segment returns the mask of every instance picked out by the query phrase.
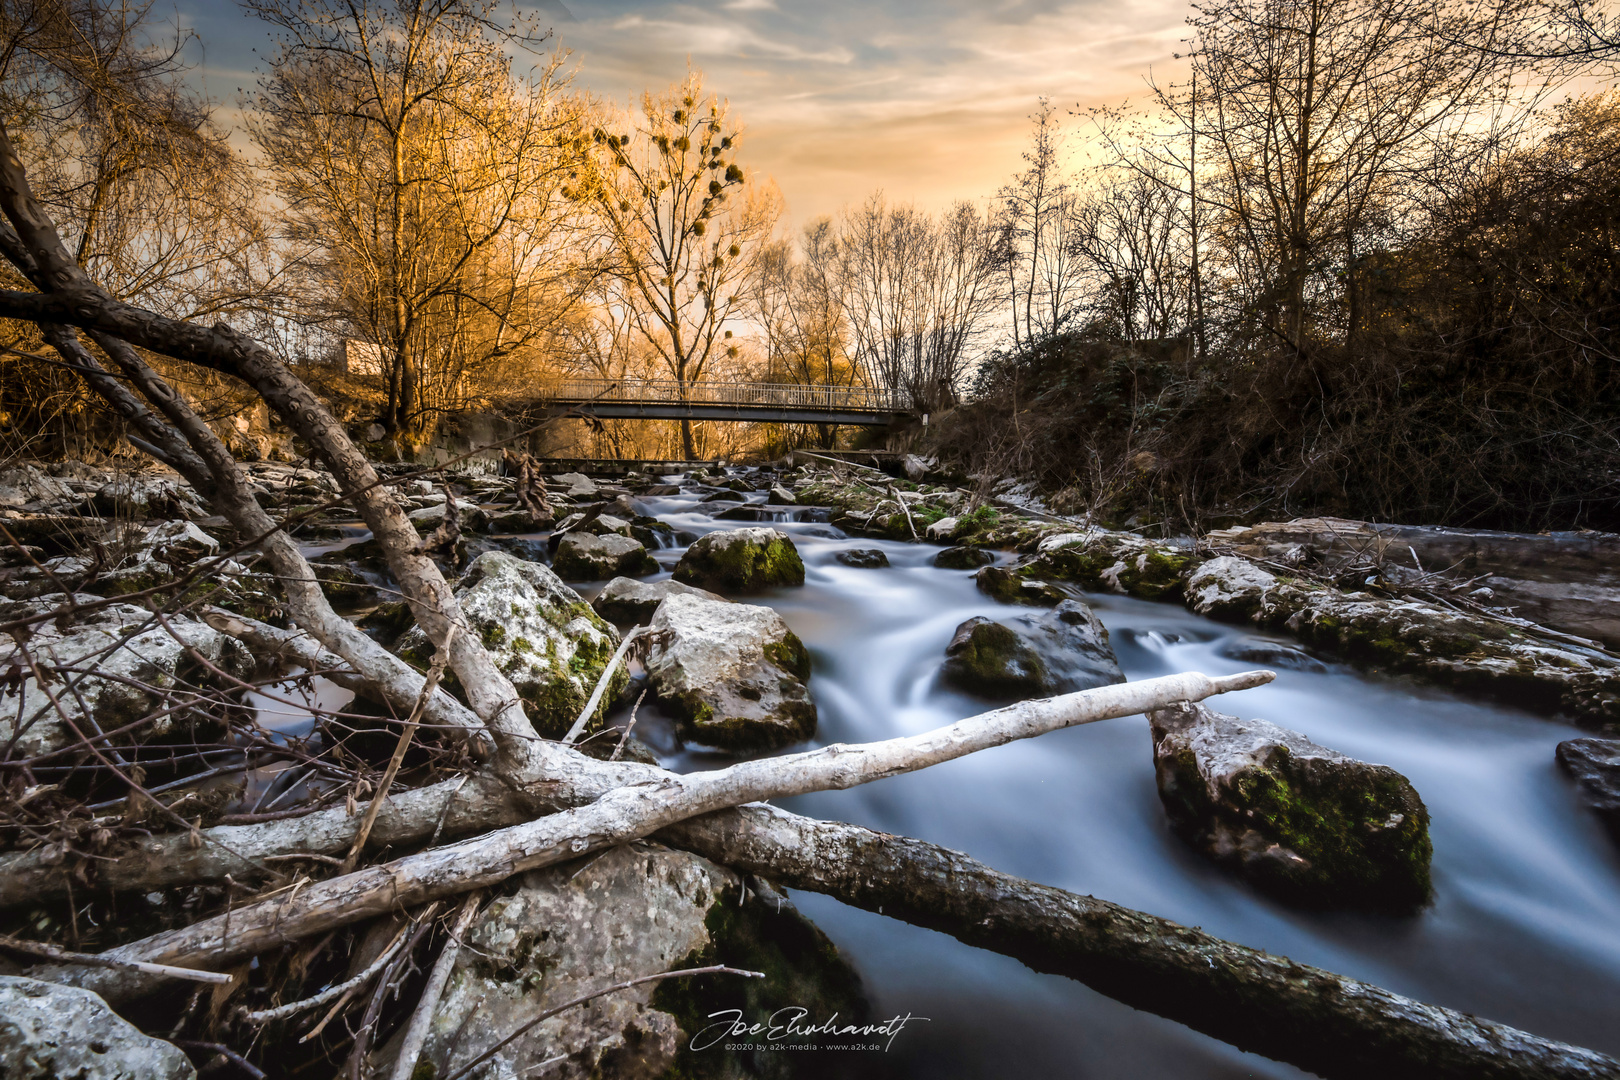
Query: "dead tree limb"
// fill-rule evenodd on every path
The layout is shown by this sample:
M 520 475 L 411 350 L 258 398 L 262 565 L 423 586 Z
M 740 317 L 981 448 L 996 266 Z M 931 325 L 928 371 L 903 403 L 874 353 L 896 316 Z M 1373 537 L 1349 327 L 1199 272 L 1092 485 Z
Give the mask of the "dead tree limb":
M 972 945 L 1014 957 L 1040 971 L 1076 979 L 1116 999 L 1249 1050 L 1336 1078 L 1388 1073 L 1391 1077 L 1454 1076 L 1596 1077 L 1617 1075 L 1615 1063 L 1603 1057 L 1217 939 L 1165 919 L 996 872 L 959 853 L 930 844 L 753 805 L 693 818 L 661 831 L 656 838 L 786 886 L 827 893 L 849 904 L 951 934 Z M 230 846 L 255 854 L 292 849 L 346 850 L 359 820 L 337 809 L 265 826 L 229 827 Z M 154 838 L 150 858 L 115 863 L 103 874 L 124 873 L 122 888 L 140 889 L 182 882 L 188 874 L 229 872 L 224 849 L 192 849 L 184 836 Z M 427 839 L 456 781 L 390 799 L 373 835 L 401 845 Z M 466 780 L 466 799 L 454 803 L 453 821 L 470 830 L 521 822 L 526 812 L 508 788 L 487 776 Z M 558 798 L 588 798 L 601 789 L 654 776 L 658 770 L 630 764 L 603 777 L 587 771 L 577 786 L 556 789 Z M 9 891 L 13 871 L 0 865 L 0 896 Z M 45 881 L 49 868 L 35 867 L 20 882 Z M 171 860 L 194 860 L 169 875 Z
M 411 1080 L 416 1064 L 431 1028 L 431 1024 L 455 966 L 463 938 L 479 909 L 481 895 L 475 892 L 468 895 L 449 930 L 447 939 L 431 971 L 403 1036 L 394 1067 L 390 1074 L 390 1080 Z
M 1193 672 L 1097 688 L 1045 700 L 1019 703 L 918 735 L 859 745 L 836 744 L 806 753 L 744 762 L 717 771 L 682 775 L 665 773 L 654 781 L 615 787 L 588 805 L 314 884 L 109 951 L 108 957 L 159 963 L 225 965 L 280 945 L 384 913 L 499 883 L 517 873 L 553 864 L 642 837 L 689 817 L 753 801 L 854 786 L 931 766 L 989 748 L 1071 726 L 1140 713 L 1170 701 L 1194 700 L 1270 682 L 1273 673 L 1258 671 L 1216 678 Z M 115 1004 L 144 991 L 148 984 L 121 971 L 57 968 L 34 977 L 88 987 Z
M 1230 942 L 1161 918 L 995 871 L 967 856 L 926 842 L 843 824 L 814 821 L 770 807 L 755 805 L 680 823 L 656 837 L 776 884 L 829 894 L 848 904 L 952 935 L 965 943 L 1014 957 L 1037 971 L 1072 978 L 1127 1005 L 1173 1020 L 1245 1050 L 1334 1078 L 1405 1080 L 1516 1078 L 1575 1080 L 1620 1077 L 1620 1061 L 1439 1006 L 1428 1005 L 1375 986 Z
M 159 315 L 119 301 L 96 284 L 69 254 L 47 212 L 33 195 L 20 159 L 4 125 L 0 123 L 0 209 L 13 225 L 40 293 L 0 291 L 0 316 L 79 327 L 112 339 L 232 375 L 249 384 L 321 458 L 378 541 L 419 626 L 437 648 L 449 647 L 450 663 L 475 713 L 486 721 L 510 769 L 533 772 L 530 754 L 534 733 L 517 692 L 473 633 L 449 634 L 451 627 L 467 628 L 453 592 L 434 562 L 421 549 L 421 538 L 394 495 L 384 488 L 368 460 L 317 396 L 263 345 L 221 323 L 209 329 Z M 182 401 L 173 392 L 152 402 L 175 422 L 165 403 Z M 305 626 L 325 641 L 323 629 Z M 348 650 L 326 641 L 342 656 Z

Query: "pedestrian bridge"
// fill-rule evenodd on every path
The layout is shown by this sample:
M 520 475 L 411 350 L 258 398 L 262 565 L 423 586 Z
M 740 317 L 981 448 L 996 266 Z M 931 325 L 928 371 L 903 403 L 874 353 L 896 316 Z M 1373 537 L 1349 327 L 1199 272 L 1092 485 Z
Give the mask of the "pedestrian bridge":
M 884 388 L 735 382 L 680 382 L 673 380 L 621 379 L 582 377 L 555 379 L 545 386 L 534 405 L 562 406 L 599 419 L 670 419 L 887 426 L 911 417 L 917 412 L 903 392 Z

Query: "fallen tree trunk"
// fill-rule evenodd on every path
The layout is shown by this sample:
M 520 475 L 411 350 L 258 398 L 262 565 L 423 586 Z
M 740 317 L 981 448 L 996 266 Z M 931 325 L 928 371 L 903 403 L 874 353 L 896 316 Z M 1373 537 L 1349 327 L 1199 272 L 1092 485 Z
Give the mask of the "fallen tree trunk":
M 959 853 L 932 844 L 844 824 L 815 821 L 756 804 L 679 823 L 656 837 L 783 886 L 824 893 L 855 906 L 949 934 L 965 943 L 1014 957 L 1036 971 L 1072 978 L 1117 1001 L 1171 1019 L 1237 1047 L 1329 1077 L 1409 1080 L 1504 1078 L 1620 1078 L 1620 1060 L 1445 1008 L 1422 1003 L 1373 985 L 1215 938 L 1202 931 L 1096 899 L 1003 874 Z
M 400 712 L 408 711 L 421 691 L 424 676 L 334 613 L 332 617 L 354 632 L 327 636 L 345 649 L 341 656 L 308 632 L 281 629 L 220 608 L 205 608 L 198 615 L 213 628 L 246 643 L 258 657 L 277 656 L 287 662 L 322 672 L 325 678 L 379 704 L 390 705 Z M 465 730 L 485 738 L 483 722 L 441 687 L 428 696 L 423 712 L 423 726 Z
M 1171 921 L 996 872 L 964 855 L 930 844 L 754 805 L 696 817 L 664 829 L 656 838 L 790 887 L 826 893 L 852 905 L 951 934 L 967 943 L 1019 959 L 1036 970 L 1076 979 L 1113 998 L 1257 1053 L 1326 1075 L 1591 1077 L 1620 1075 L 1611 1060 L 1211 937 Z M 101 872 L 103 886 L 136 889 L 254 875 L 252 859 L 296 852 L 341 855 L 352 842 L 360 817 L 333 809 L 282 822 L 214 829 L 226 843 L 195 848 L 184 834 L 144 841 L 136 858 L 122 859 Z M 391 797 L 379 819 L 372 838 L 401 846 L 427 841 L 442 821 L 445 834 L 513 825 L 527 814 L 508 787 L 485 775 Z M 645 783 L 661 771 L 631 763 L 609 765 L 569 754 L 582 763 L 574 781 L 551 788 L 552 799 L 583 802 L 622 784 Z M 16 859 L 0 862 L 0 898 L 9 903 L 63 889 L 60 870 Z
M 109 891 L 144 891 L 186 885 L 249 883 L 263 878 L 266 858 L 283 870 L 300 855 L 342 857 L 355 841 L 362 818 L 340 807 L 283 820 L 247 825 L 223 825 L 188 833 L 172 833 L 137 841 L 113 860 L 96 862 L 94 888 Z M 369 835 L 369 847 L 412 847 L 428 841 L 436 833 L 452 839 L 517 824 L 530 816 L 513 790 L 492 777 L 475 775 L 389 796 Z M 66 896 L 70 887 L 82 896 L 84 884 L 72 885 L 64 866 L 48 862 L 44 848 L 0 858 L 0 909 Z
M 614 787 L 591 804 L 497 831 L 460 844 L 432 850 L 314 884 L 109 951 L 108 958 L 185 966 L 222 967 L 292 941 L 371 917 L 497 883 L 517 873 L 563 861 L 645 836 L 689 817 L 753 801 L 853 786 L 927 767 L 999 745 L 1067 727 L 1140 713 L 1171 701 L 1194 700 L 1270 682 L 1271 672 L 1258 671 L 1217 678 L 1191 673 L 1096 688 L 1041 701 L 1022 702 L 918 735 L 859 745 L 838 744 L 801 754 L 743 762 L 717 771 L 680 776 L 666 772 L 651 781 Z M 38 978 L 88 987 L 115 1004 L 142 992 L 150 983 L 122 971 L 61 967 L 35 974 Z

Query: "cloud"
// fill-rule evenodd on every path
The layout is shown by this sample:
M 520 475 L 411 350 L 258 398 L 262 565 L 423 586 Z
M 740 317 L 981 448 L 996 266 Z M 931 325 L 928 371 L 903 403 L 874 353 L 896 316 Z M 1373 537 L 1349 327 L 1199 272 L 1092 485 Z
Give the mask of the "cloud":
M 1173 77 L 1181 68 L 1172 58 L 1185 34 L 1188 0 L 792 0 L 722 0 L 721 5 L 675 0 L 519 0 L 555 28 L 560 44 L 574 51 L 578 85 L 612 102 L 626 102 L 683 78 L 689 65 L 704 70 L 709 88 L 727 98 L 747 129 L 744 164 L 776 178 L 798 223 L 861 199 L 874 188 L 931 207 L 988 196 L 1019 168 L 1030 115 L 1042 95 L 1068 111 L 1144 96 L 1143 76 Z M 253 49 L 269 50 L 270 33 L 215 0 L 179 0 L 182 20 L 197 26 L 207 47 L 200 75 L 214 95 L 229 102 L 238 86 L 252 85 Z M 1074 143 L 1082 150 L 1082 126 L 1076 118 Z

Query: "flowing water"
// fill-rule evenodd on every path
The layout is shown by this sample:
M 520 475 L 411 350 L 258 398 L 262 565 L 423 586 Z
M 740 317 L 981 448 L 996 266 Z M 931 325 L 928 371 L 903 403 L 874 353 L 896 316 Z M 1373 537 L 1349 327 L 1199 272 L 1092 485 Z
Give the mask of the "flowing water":
M 796 812 L 916 837 L 962 851 L 1000 870 L 1163 916 L 1226 938 L 1551 1037 L 1620 1055 L 1620 855 L 1554 764 L 1554 746 L 1578 730 L 1515 710 L 1329 664 L 1318 670 L 1281 670 L 1275 684 L 1212 701 L 1222 711 L 1272 720 L 1346 754 L 1392 766 L 1411 779 L 1432 813 L 1434 904 L 1410 918 L 1296 912 L 1263 898 L 1187 850 L 1170 832 L 1155 789 L 1147 721 L 1136 716 L 1061 731 L 857 789 L 796 798 L 783 804 Z M 931 1018 L 905 1027 L 882 1062 L 881 1073 L 898 1076 L 1282 1077 L 1304 1075 L 1111 1001 L 1070 980 L 1032 973 L 1016 961 L 802 891 L 792 898 L 840 947 L 862 974 L 876 1013 Z M 805 510 L 790 510 L 772 524 L 793 536 L 806 565 L 806 585 L 753 598 L 778 610 L 811 651 L 820 743 L 874 740 L 916 733 L 983 711 L 988 704 L 940 686 L 938 671 L 954 627 L 972 615 L 1005 616 L 1009 610 L 977 592 L 970 573 L 933 568 L 936 547 L 847 537 Z M 1187 670 L 1226 674 L 1256 667 L 1222 654 L 1248 632 L 1198 617 L 1175 605 L 1090 594 L 1129 679 Z M 713 520 L 693 495 L 638 499 L 643 510 L 693 534 L 745 524 Z M 722 759 L 679 748 L 654 707 L 643 705 L 637 729 L 674 769 L 710 768 Z M 834 558 L 850 548 L 881 548 L 892 563 L 887 569 L 851 569 Z M 667 569 L 680 555 L 672 549 L 656 553 Z
M 863 787 L 784 801 L 795 812 L 925 839 L 968 854 L 997 869 L 1202 928 L 1212 934 L 1550 1037 L 1620 1055 L 1620 854 L 1555 765 L 1553 748 L 1579 730 L 1516 710 L 1329 663 L 1310 670 L 1281 670 L 1275 683 L 1212 701 L 1221 711 L 1272 720 L 1344 753 L 1395 767 L 1412 781 L 1432 813 L 1434 903 L 1420 915 L 1404 918 L 1294 911 L 1264 898 L 1186 849 L 1169 831 L 1156 792 L 1147 722 L 1136 716 L 1060 731 Z M 862 975 L 875 1014 L 918 1016 L 862 1074 L 895 1077 L 1291 1077 L 1305 1075 L 1109 1000 L 1068 979 L 1034 973 L 1016 961 L 812 893 L 796 892 L 793 901 L 833 939 Z M 806 566 L 806 585 L 748 599 L 777 609 L 811 651 L 820 727 L 814 744 L 876 740 L 926 731 L 991 707 L 939 684 L 943 651 L 957 624 L 974 615 L 1005 616 L 1010 610 L 977 592 L 970 572 L 933 568 L 937 547 L 849 537 L 822 521 L 826 511 L 766 508 L 757 494 L 748 500 L 796 542 Z M 1097 593 L 1085 597 L 1104 621 L 1128 679 L 1189 670 L 1228 674 L 1259 666 L 1224 654 L 1258 635 L 1196 616 L 1178 606 Z M 635 729 L 669 767 L 683 771 L 715 767 L 732 759 L 681 745 L 655 705 L 645 703 Z M 638 507 L 690 535 L 749 524 L 715 520 L 696 494 L 636 499 Z M 839 551 L 880 548 L 891 567 L 859 570 L 836 561 Z M 263 717 L 290 734 L 303 730 L 298 709 L 263 701 Z M 667 572 L 684 549 L 655 552 Z M 593 597 L 601 582 L 578 586 Z

